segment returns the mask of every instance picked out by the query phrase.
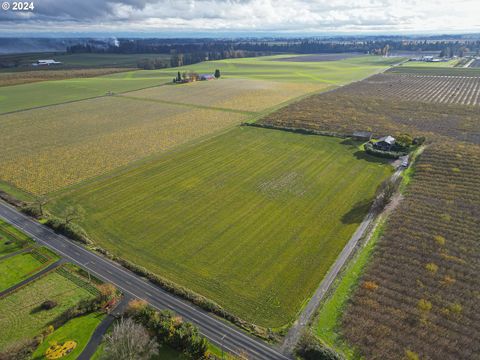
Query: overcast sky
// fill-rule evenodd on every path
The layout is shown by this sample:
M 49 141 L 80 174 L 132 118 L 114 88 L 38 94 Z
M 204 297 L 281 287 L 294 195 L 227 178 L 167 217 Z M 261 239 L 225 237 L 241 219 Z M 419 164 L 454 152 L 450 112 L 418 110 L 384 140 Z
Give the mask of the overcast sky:
M 426 32 L 443 33 L 480 31 L 480 0 L 329 0 L 149 0 L 33 0 L 35 10 L 25 12 L 0 10 L 0 34 L 14 32 L 37 35 L 42 32 L 104 32 L 108 33 L 143 32 L 153 33 L 172 32 L 190 32 L 194 31 L 215 33 L 240 32 L 257 33 L 262 32 L 316 34 L 339 33 L 409 33 Z M 0 0 L 10 3 L 14 0 Z

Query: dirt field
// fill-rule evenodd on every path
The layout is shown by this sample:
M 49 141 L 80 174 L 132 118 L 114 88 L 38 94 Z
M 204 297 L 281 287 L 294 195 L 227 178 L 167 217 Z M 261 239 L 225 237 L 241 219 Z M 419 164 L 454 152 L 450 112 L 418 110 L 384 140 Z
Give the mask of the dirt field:
M 330 53 L 326 54 L 322 54 L 304 55 L 296 56 L 281 58 L 277 58 L 276 61 L 304 62 L 314 62 L 331 61 L 335 61 L 359 56 L 364 55 L 361 53 Z

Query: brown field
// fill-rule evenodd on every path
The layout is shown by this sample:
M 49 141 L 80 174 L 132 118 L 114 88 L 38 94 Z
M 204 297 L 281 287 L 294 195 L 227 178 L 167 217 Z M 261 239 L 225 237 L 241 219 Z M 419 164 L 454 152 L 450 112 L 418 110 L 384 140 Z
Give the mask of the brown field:
M 22 84 L 42 81 L 55 80 L 60 80 L 74 78 L 83 78 L 99 76 L 122 72 L 131 71 L 131 69 L 121 68 L 103 68 L 99 69 L 81 69 L 59 70 L 40 70 L 28 71 L 6 72 L 0 72 L 0 86 L 6 86 Z
M 390 74 L 386 73 L 373 76 L 363 81 L 353 84 L 346 89 L 345 93 L 362 93 L 363 95 L 374 96 L 385 98 L 396 98 L 406 100 L 410 100 L 435 103 L 456 104 L 480 106 L 480 77 L 468 76 L 430 75 L 414 74 Z
M 2 149 L 0 159 L 1 179 L 33 194 L 40 194 L 54 191 L 104 173 L 149 155 L 170 149 L 175 146 L 239 123 L 247 117 L 242 114 L 132 100 L 114 97 L 99 98 L 3 115 L 0 122 L 0 133 L 9 135 L 2 137 L 0 144 Z
M 312 62 L 331 61 L 335 61 L 360 56 L 365 54 L 359 53 L 329 53 L 325 54 L 303 55 L 280 58 L 276 58 L 275 61 L 301 62 Z
M 308 93 L 325 89 L 328 85 L 320 83 L 305 83 L 275 82 L 262 80 L 242 79 L 237 79 L 224 79 L 213 81 L 202 81 L 186 84 L 171 86 L 157 87 L 131 92 L 125 95 L 138 98 L 191 104 L 205 106 L 212 106 L 222 108 L 255 112 L 264 110 L 296 97 L 304 95 Z
M 415 174 L 405 199 L 389 222 L 387 229 L 377 247 L 373 260 L 364 276 L 343 318 L 343 332 L 347 340 L 358 348 L 368 359 L 398 359 L 416 355 L 421 359 L 475 359 L 480 353 L 480 314 L 478 307 L 480 299 L 480 246 L 478 235 L 480 231 L 480 146 L 455 143 L 438 143 L 427 148 L 417 164 Z M 373 283 L 377 286 L 362 286 Z

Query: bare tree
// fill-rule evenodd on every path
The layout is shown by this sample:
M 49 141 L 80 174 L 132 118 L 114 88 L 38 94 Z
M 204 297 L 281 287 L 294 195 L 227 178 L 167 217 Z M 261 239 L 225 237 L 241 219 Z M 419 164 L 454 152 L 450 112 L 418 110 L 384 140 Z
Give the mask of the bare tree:
M 74 220 L 78 220 L 80 221 L 84 218 L 85 214 L 85 210 L 80 206 L 78 205 L 76 206 L 68 206 L 63 213 L 63 217 L 65 220 L 65 224 L 70 224 L 70 222 Z
M 141 325 L 136 323 L 130 318 L 124 319 L 122 318 L 119 323 L 115 324 L 112 333 L 105 336 L 105 348 L 101 359 L 132 360 L 146 360 L 157 354 L 158 354 L 158 343 L 153 339 L 151 339 L 146 329 Z

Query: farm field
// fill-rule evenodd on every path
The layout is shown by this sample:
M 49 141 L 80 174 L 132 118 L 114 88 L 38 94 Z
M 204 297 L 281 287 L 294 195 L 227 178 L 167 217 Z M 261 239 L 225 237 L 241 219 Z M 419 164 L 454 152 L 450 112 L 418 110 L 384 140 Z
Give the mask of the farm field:
M 363 218 L 378 184 L 392 173 L 392 168 L 381 161 L 358 154 L 358 146 L 335 138 L 313 137 L 273 130 L 239 127 L 202 143 L 173 152 L 127 171 L 59 193 L 49 209 L 58 214 L 69 204 L 79 204 L 87 211 L 87 217 L 81 224 L 99 245 L 152 271 L 210 298 L 241 317 L 262 326 L 279 327 L 292 322 L 303 303 L 311 294 Z
M 314 63 L 275 61 L 275 57 L 232 59 L 216 61 L 210 61 L 179 68 L 171 68 L 163 70 L 141 70 L 96 77 L 92 78 L 83 78 L 41 82 L 4 87 L 0 87 L 0 113 L 4 113 L 83 99 L 105 95 L 109 91 L 118 93 L 136 90 L 171 82 L 176 75 L 178 71 L 194 70 L 200 73 L 213 73 L 218 67 L 222 72 L 223 76 L 228 77 L 256 79 L 286 82 L 309 83 L 323 83 L 327 85 L 340 85 L 364 78 L 389 66 L 399 61 L 398 59 L 389 59 L 373 56 L 360 57 L 336 61 Z
M 480 106 L 480 76 L 474 77 L 438 75 L 423 75 L 419 74 L 411 75 L 394 75 L 389 73 L 375 75 L 363 81 L 351 85 L 345 92 L 349 92 L 360 93 L 364 95 L 378 96 L 384 98 L 395 98 L 436 103 L 456 104 Z
M 397 359 L 404 356 L 410 358 L 475 359 L 480 352 L 480 321 L 478 309 L 478 290 L 480 286 L 478 257 L 480 252 L 478 215 L 480 210 L 480 146 L 462 143 L 439 142 L 429 146 L 421 156 L 406 195 L 395 214 L 388 222 L 386 230 L 376 249 L 374 257 L 344 315 L 342 329 L 345 338 L 368 358 Z
M 414 74 L 444 76 L 471 76 L 476 77 L 480 76 L 480 69 L 476 68 L 450 67 L 432 66 L 433 67 L 425 66 L 405 66 L 404 65 L 391 68 L 385 73 L 390 74 L 390 73 L 401 74 Z
M 478 59 L 474 60 L 470 65 L 469 68 L 480 68 L 480 59 Z
M 19 250 L 23 247 L 32 244 L 31 239 L 6 222 L 0 219 L 0 258 L 11 253 Z
M 167 86 L 151 88 L 133 92 L 129 92 L 126 96 L 131 97 L 197 105 L 256 112 L 262 111 L 291 99 L 316 91 L 326 89 L 328 85 L 317 83 L 308 83 L 304 84 L 284 82 L 283 83 L 262 80 L 240 79 L 229 78 L 216 81 L 210 81 L 198 82 L 176 86 Z
M 431 139 L 440 137 L 449 139 L 480 143 L 480 120 L 477 107 L 458 104 L 428 103 L 391 96 L 386 98 L 383 94 L 384 89 L 395 86 L 393 81 L 387 82 L 379 90 L 377 82 L 371 78 L 359 83 L 355 83 L 329 93 L 314 95 L 292 104 L 268 115 L 258 122 L 263 125 L 279 127 L 298 128 L 310 130 L 332 132 L 343 134 L 351 134 L 355 131 L 371 131 L 379 137 L 389 133 L 396 135 L 403 133 L 410 133 L 416 136 L 426 136 Z M 391 75 L 378 75 L 382 80 Z
M 418 67 L 433 68 L 450 67 L 454 67 L 459 61 L 459 59 L 453 59 L 448 61 L 434 62 L 411 61 L 404 62 L 401 66 L 404 67 Z
M 35 351 L 32 356 L 32 360 L 42 360 L 47 359 L 45 353 L 49 347 L 51 342 L 55 341 L 60 344 L 70 340 L 76 341 L 77 345 L 74 350 L 62 358 L 64 360 L 72 360 L 77 358 L 85 348 L 97 326 L 101 323 L 105 316 L 104 314 L 94 312 L 83 316 L 72 319 L 44 339 L 44 341 Z
M 34 82 L 60 80 L 74 78 L 86 78 L 111 74 L 114 73 L 130 71 L 132 69 L 122 68 L 105 68 L 101 69 L 80 69 L 58 70 L 43 70 L 27 71 L 5 72 L 0 72 L 0 86 L 9 86 Z
M 54 261 L 58 259 L 58 257 L 46 249 L 42 248 L 32 250 L 31 252 L 21 253 L 11 257 L 1 260 L 0 261 L 0 274 L 2 274 L 0 281 L 0 291 L 5 290 L 26 279 L 37 273 Z
M 303 68 L 301 63 L 272 61 L 272 57 L 260 60 L 250 58 L 222 61 L 226 74 L 226 79 L 173 86 L 159 86 L 115 96 L 109 96 L 0 115 L 0 131 L 5 135 L 0 141 L 3 151 L 0 163 L 2 170 L 0 187 L 8 192 L 12 191 L 34 195 L 50 193 L 105 173 L 135 161 L 209 135 L 226 128 L 254 118 L 286 102 L 313 92 L 324 90 L 333 85 L 321 76 L 343 75 L 333 83 L 337 85 L 344 81 L 351 81 L 385 67 L 388 61 L 379 57 L 363 57 L 334 61 L 321 66 L 314 62 Z M 33 91 L 42 102 L 50 97 L 61 102 L 64 96 L 71 96 L 74 100 L 83 89 L 81 85 L 72 92 L 64 88 L 62 81 L 49 81 L 41 83 L 11 86 L 4 100 L 15 108 L 30 104 L 29 91 Z M 144 85 L 167 76 L 165 71 L 138 71 L 86 79 L 65 80 L 88 86 L 88 92 L 95 91 L 104 93 L 106 83 L 112 82 L 127 90 L 131 81 Z M 316 75 L 307 82 L 289 81 L 289 70 L 293 67 Z M 275 77 L 276 81 L 258 80 L 268 70 L 284 77 Z M 215 62 L 206 62 L 210 67 L 221 66 Z M 240 78 L 248 69 L 250 78 Z M 20 95 L 21 87 L 26 87 L 26 94 Z M 8 96 L 15 98 L 15 103 L 9 103 Z M 348 68 L 347 75 L 341 73 Z M 167 75 L 174 76 L 175 70 Z M 0 87 L 0 103 L 2 98 Z
M 62 65 L 56 66 L 55 69 L 74 68 L 116 67 L 127 67 L 131 68 L 137 66 L 137 62 L 142 59 L 155 59 L 160 58 L 168 62 L 171 56 L 167 54 L 124 54 L 92 53 L 76 53 L 72 54 L 64 53 L 29 53 L 27 54 L 16 54 L 0 55 L 0 62 L 7 63 L 17 61 L 19 66 L 22 67 L 30 65 L 39 59 L 54 59 L 63 63 Z M 5 70 L 10 72 L 10 69 Z
M 275 56 L 274 59 L 278 61 L 306 62 L 334 61 L 346 59 L 354 57 L 358 57 L 364 55 L 360 53 L 327 53 L 325 54 L 299 55 L 288 56 L 284 57 L 279 57 Z
M 92 295 L 85 287 L 80 287 L 63 274 L 61 270 L 56 270 L 44 276 L 32 283 L 7 296 L 0 299 L 0 327 L 2 330 L 2 335 L 0 338 L 0 351 L 16 341 L 27 338 L 31 338 L 37 335 L 48 326 L 50 322 L 66 310 L 81 300 L 92 297 Z M 39 311 L 38 306 L 46 300 L 54 300 L 59 304 L 54 308 L 47 311 Z
M 0 161 L 2 169 L 1 179 L 33 194 L 47 193 L 101 174 L 139 159 L 237 124 L 246 119 L 244 114 L 133 100 L 115 97 L 106 97 L 5 115 L 0 118 L 0 133 L 9 135 L 1 138 L 2 154 Z

